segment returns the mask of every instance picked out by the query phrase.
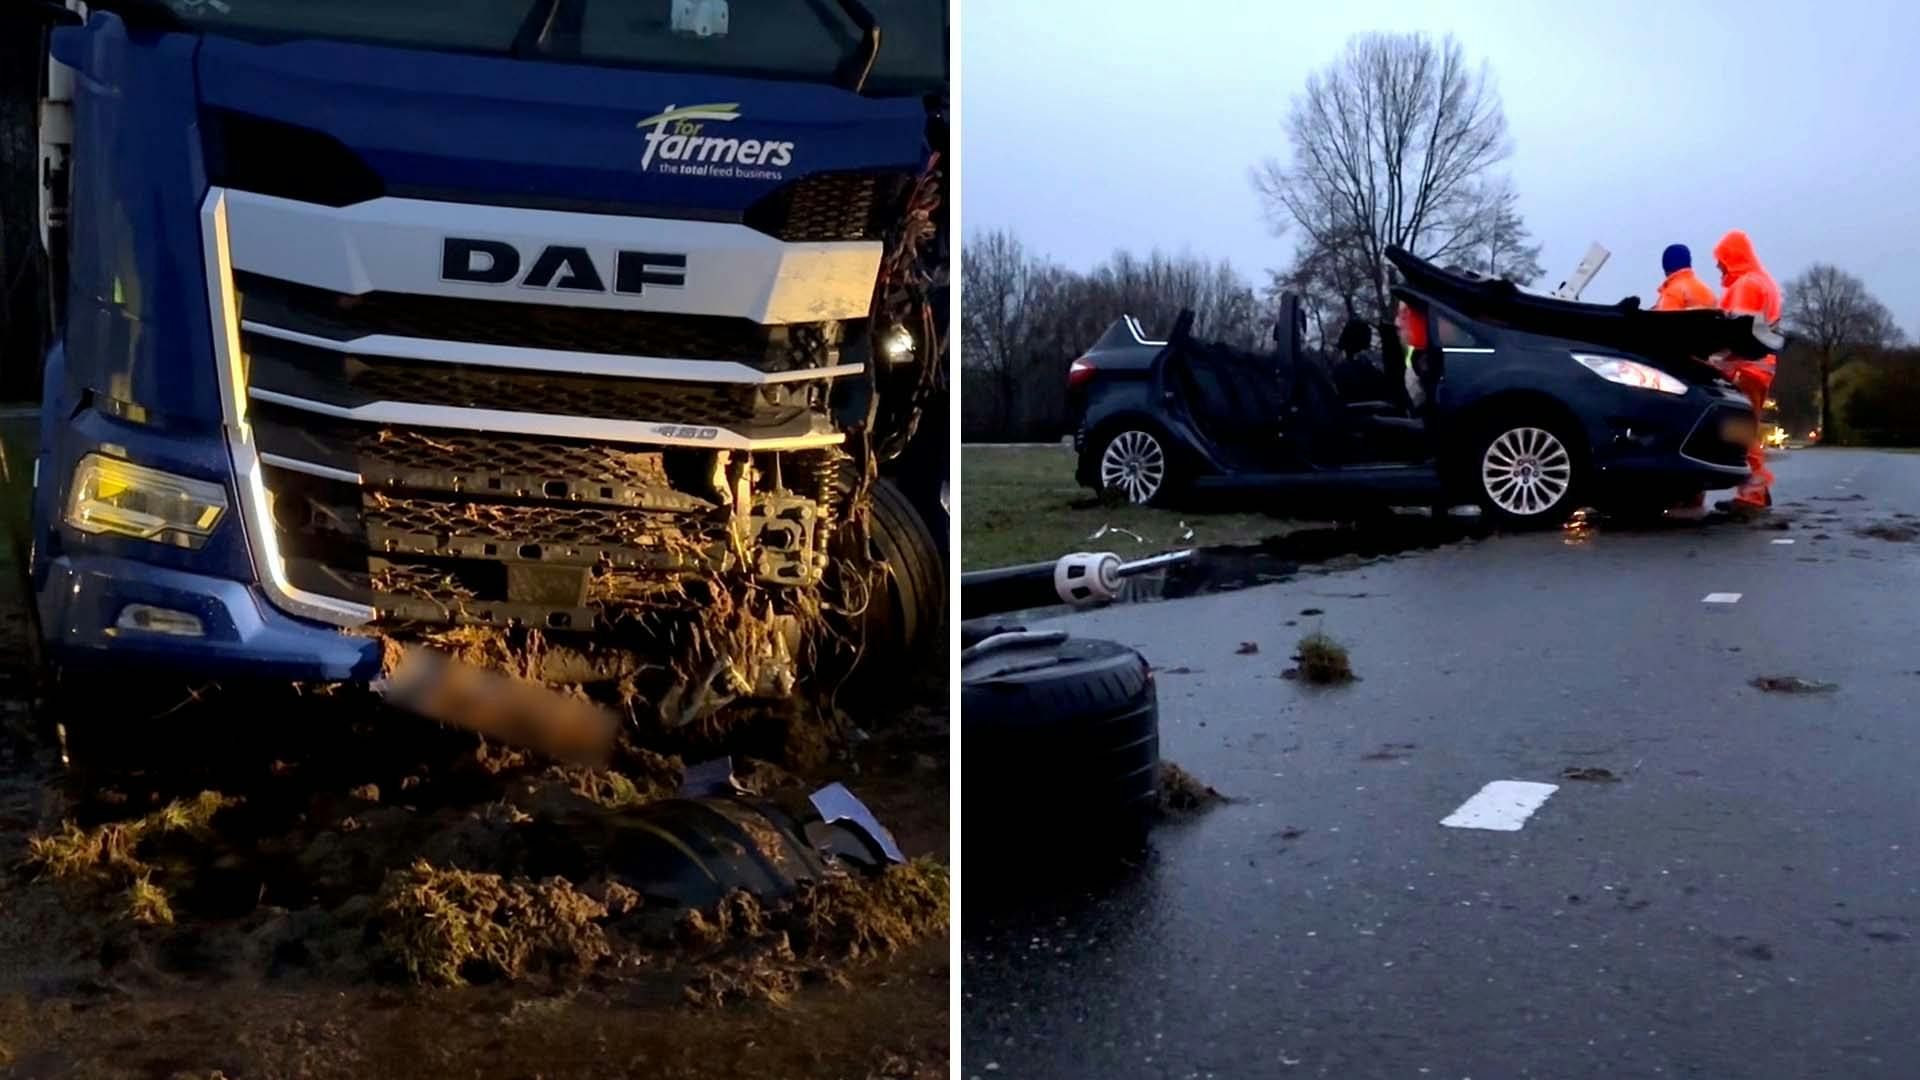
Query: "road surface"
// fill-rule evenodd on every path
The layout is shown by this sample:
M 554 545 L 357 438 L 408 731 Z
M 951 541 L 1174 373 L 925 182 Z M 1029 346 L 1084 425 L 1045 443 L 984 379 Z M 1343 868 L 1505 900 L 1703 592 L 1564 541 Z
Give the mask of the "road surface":
M 963 1073 L 966 1077 L 1894 1077 L 1920 1070 L 1920 797 L 1919 545 L 1855 534 L 1872 524 L 1919 524 L 1920 457 L 1819 449 L 1775 460 L 1784 531 L 1727 524 L 1666 530 L 1502 537 L 1234 593 L 1105 609 L 1045 624 L 1134 644 L 1159 668 L 1163 754 L 1235 799 L 1200 818 L 1159 827 L 1146 863 L 1081 896 L 963 911 Z M 1558 785 L 1512 832 L 1440 824 L 1492 780 Z M 1280 678 L 1298 636 L 1317 627 L 1350 645 L 1358 685 L 1319 691 Z M 1766 694 L 1748 684 L 1759 676 L 1796 676 L 1838 684 L 1829 693 Z M 1562 779 L 1568 768 L 1609 770 L 1616 782 Z

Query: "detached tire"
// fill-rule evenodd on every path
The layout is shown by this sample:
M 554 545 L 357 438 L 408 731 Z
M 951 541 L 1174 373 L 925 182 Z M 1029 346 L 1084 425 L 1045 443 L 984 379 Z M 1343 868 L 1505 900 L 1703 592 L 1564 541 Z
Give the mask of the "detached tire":
M 1558 528 L 1579 508 L 1587 485 L 1587 452 L 1583 441 L 1571 435 L 1568 424 L 1557 418 L 1521 413 L 1504 413 L 1482 426 L 1465 463 L 1475 499 L 1489 518 L 1508 529 Z
M 1159 761 L 1157 694 L 1147 661 L 1137 652 L 1114 642 L 1070 638 L 1064 641 L 1019 643 L 962 660 L 961 722 L 967 834 L 993 846 L 980 851 L 984 863 L 1002 862 L 1011 849 L 1035 850 L 1042 858 L 1063 859 L 1075 853 L 1139 845 L 1157 804 Z

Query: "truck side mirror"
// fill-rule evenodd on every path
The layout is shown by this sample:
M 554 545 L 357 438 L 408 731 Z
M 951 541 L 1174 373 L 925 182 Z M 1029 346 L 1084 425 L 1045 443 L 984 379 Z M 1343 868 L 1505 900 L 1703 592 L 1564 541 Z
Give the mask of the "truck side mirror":
M 77 12 L 72 10 L 57 0 L 38 0 L 32 6 L 32 13 L 36 20 L 51 28 L 84 26 L 85 19 Z

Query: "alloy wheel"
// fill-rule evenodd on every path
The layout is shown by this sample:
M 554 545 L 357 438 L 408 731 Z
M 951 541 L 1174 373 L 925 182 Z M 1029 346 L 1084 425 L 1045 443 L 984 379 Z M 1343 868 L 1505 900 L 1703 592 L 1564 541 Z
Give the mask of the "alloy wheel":
M 1492 441 L 1482 458 L 1482 483 L 1487 495 L 1498 509 L 1517 518 L 1535 517 L 1552 510 L 1566 498 L 1572 485 L 1573 465 L 1569 451 L 1556 435 L 1540 427 L 1521 427 L 1506 431 Z
M 1159 493 L 1166 480 L 1166 455 L 1158 440 L 1151 434 L 1138 430 L 1128 430 L 1120 433 L 1111 439 L 1102 454 L 1100 465 L 1100 481 L 1104 489 L 1122 491 L 1133 504 L 1146 504 Z

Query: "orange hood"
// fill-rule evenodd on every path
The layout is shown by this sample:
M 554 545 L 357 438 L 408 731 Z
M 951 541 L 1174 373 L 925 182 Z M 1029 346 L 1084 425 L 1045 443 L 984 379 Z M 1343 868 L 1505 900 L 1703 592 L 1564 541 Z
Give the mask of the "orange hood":
M 1725 267 L 1723 274 L 1723 285 L 1730 286 L 1734 280 L 1743 275 L 1761 269 L 1751 241 L 1743 231 L 1736 229 L 1728 232 L 1714 247 L 1713 254 L 1716 260 Z

